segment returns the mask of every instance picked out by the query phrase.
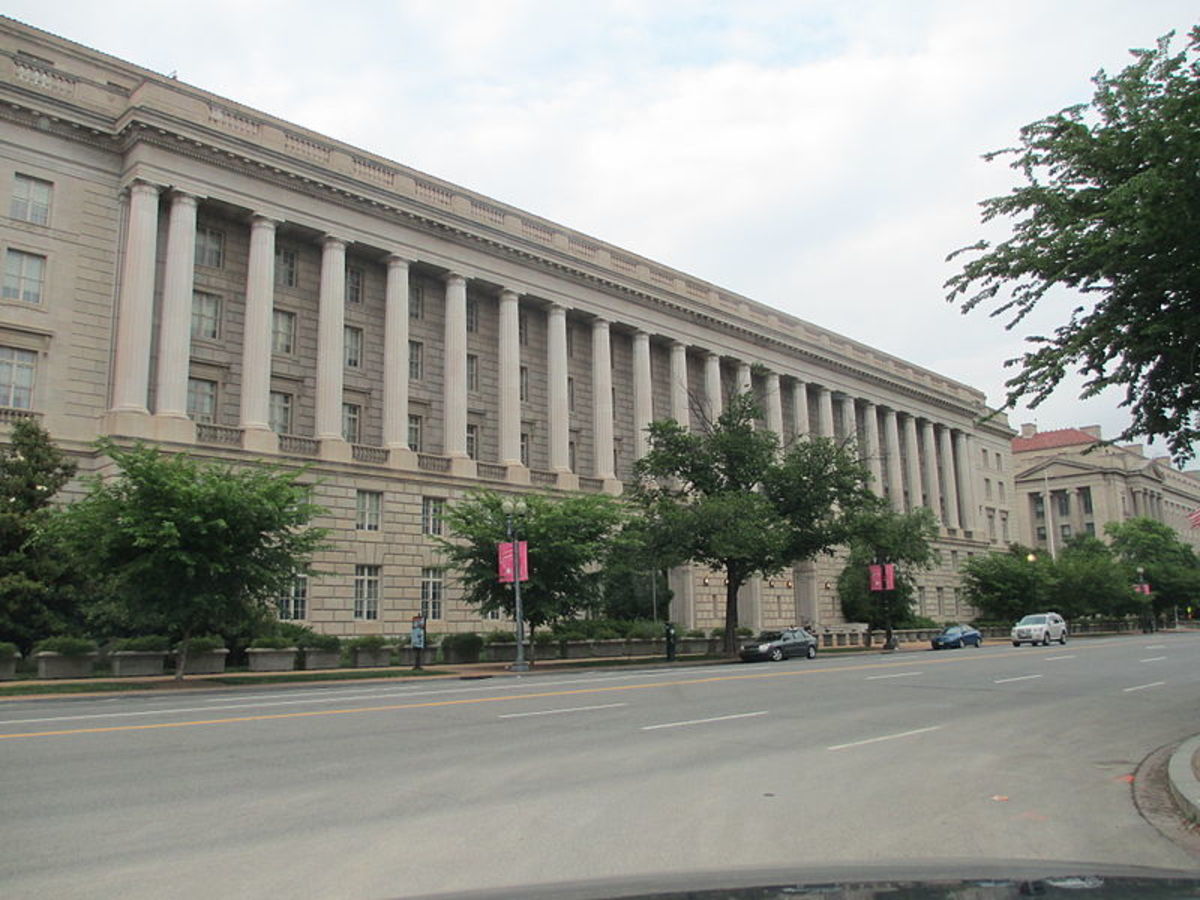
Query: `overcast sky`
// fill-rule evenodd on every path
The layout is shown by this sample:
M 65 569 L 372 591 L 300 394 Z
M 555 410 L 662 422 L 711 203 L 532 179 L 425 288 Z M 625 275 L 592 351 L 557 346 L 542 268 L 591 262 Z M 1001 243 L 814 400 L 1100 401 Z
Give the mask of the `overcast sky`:
M 942 284 L 955 270 L 946 253 L 981 236 L 977 203 L 1017 183 L 1003 162 L 984 163 L 981 153 L 1011 145 L 1024 124 L 1091 97 L 1093 73 L 1125 67 L 1130 47 L 1147 47 L 1170 29 L 1183 35 L 1198 19 L 1195 0 L 1009 0 L 1005 3 L 859 0 L 396 0 L 392 2 L 211 0 L 203 4 L 7 0 L 5 14 L 481 192 L 677 268 L 982 389 L 994 405 L 1003 401 L 1004 361 L 1021 351 L 1021 338 L 981 311 L 964 317 L 945 302 Z M 1036 410 L 1017 409 L 1010 422 L 1036 421 L 1042 429 L 1099 423 L 1112 436 L 1127 422 L 1116 395 L 1080 402 L 1075 391 L 1063 390 Z M 1024 329 L 1046 331 L 1069 312 L 1067 296 Z

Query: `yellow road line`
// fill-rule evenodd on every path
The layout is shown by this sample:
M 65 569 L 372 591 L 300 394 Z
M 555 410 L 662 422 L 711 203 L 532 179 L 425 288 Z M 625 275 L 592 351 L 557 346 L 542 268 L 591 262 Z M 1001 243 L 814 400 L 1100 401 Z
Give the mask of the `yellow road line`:
M 480 704 L 591 694 L 644 690 L 730 681 L 807 676 L 909 666 L 913 664 L 910 659 L 882 663 L 877 662 L 833 667 L 719 675 L 697 678 L 628 685 L 612 685 L 485 697 L 451 699 L 373 706 L 268 714 L 211 719 L 2 734 L 0 740 L 138 731 L 211 725 L 218 725 L 277 720 Z M 1021 655 L 1033 656 L 1027 652 L 1015 650 L 984 656 L 965 655 L 922 660 L 922 665 L 939 665 Z

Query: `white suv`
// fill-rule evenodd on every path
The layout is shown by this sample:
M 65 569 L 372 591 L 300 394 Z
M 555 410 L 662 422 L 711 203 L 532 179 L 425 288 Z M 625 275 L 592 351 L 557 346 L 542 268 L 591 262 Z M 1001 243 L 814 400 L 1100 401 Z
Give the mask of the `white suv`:
M 1045 613 L 1025 615 L 1011 630 L 1011 638 L 1013 646 L 1018 646 L 1026 641 L 1032 645 L 1041 644 L 1049 645 L 1053 640 L 1065 645 L 1067 638 L 1067 624 L 1058 613 L 1049 612 Z

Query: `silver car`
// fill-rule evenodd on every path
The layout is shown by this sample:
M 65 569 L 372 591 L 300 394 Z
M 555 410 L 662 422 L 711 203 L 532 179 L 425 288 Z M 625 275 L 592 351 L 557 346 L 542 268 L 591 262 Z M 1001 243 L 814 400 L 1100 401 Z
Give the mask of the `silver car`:
M 1061 616 L 1053 612 L 1025 615 L 1011 630 L 1011 638 L 1013 646 L 1019 646 L 1023 643 L 1049 645 L 1053 640 L 1065 645 L 1067 639 L 1067 624 Z

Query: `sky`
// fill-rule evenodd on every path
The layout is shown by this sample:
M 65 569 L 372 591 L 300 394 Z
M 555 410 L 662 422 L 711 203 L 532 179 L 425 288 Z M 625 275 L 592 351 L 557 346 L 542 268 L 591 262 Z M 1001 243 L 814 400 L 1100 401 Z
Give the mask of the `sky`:
M 981 389 L 993 406 L 1004 402 L 1005 361 L 1021 353 L 1025 334 L 1045 333 L 1068 316 L 1074 297 L 1058 293 L 1014 332 L 982 310 L 964 316 L 945 300 L 944 282 L 958 270 L 945 256 L 983 236 L 978 203 L 1019 183 L 1003 161 L 985 162 L 982 154 L 1015 144 L 1021 126 L 1092 97 L 1092 75 L 1125 67 L 1132 47 L 1149 47 L 1171 29 L 1182 37 L 1200 18 L 1194 0 L 1010 0 L 1002 4 L 952 0 L 398 0 L 386 2 L 287 0 L 212 0 L 203 4 L 83 0 L 7 0 L 8 15 L 556 221 Z M 1119 391 L 1080 401 L 1078 378 L 1034 410 L 1017 407 L 1009 423 L 1035 422 L 1042 429 L 1098 424 L 1112 437 L 1128 424 Z

